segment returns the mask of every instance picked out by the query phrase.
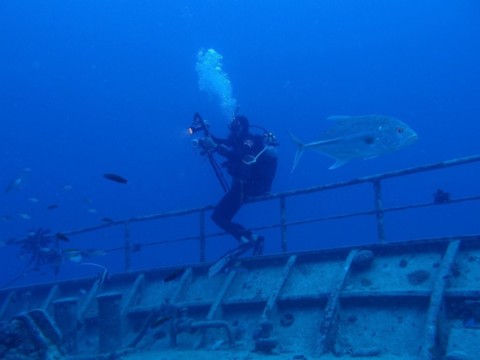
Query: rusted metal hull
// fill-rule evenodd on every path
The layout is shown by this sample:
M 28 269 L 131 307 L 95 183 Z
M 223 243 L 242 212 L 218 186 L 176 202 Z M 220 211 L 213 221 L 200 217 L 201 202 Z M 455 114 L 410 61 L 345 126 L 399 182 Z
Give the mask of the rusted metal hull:
M 287 358 L 336 357 L 446 359 L 473 359 L 480 350 L 480 236 L 463 236 L 428 240 L 276 255 L 242 259 L 232 268 L 211 278 L 207 276 L 209 264 L 118 274 L 101 285 L 97 279 L 85 279 L 11 289 L 0 292 L 0 315 L 4 325 L 15 323 L 24 339 L 40 358 L 44 356 L 83 359 L 123 355 L 127 358 L 160 352 L 164 355 L 202 350 L 202 355 L 214 358 L 226 353 L 239 355 L 252 352 L 254 357 L 272 353 Z M 23 350 L 19 348 L 16 353 L 21 360 Z

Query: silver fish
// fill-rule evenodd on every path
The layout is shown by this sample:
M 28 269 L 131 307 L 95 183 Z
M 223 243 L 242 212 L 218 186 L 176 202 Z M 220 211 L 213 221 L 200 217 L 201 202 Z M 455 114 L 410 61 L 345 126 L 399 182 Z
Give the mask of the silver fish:
M 20 189 L 23 184 L 24 183 L 27 176 L 31 171 L 31 169 L 29 168 L 23 168 L 19 176 L 10 182 L 7 186 L 4 191 L 7 193 L 11 192 L 11 191 Z
M 31 216 L 29 214 L 25 213 L 18 213 L 18 216 L 24 220 L 30 220 L 31 218 Z
M 365 115 L 361 116 L 339 116 L 329 117 L 328 120 L 334 121 L 333 125 L 320 134 L 319 140 L 305 144 L 293 135 L 290 136 L 297 146 L 297 150 L 292 170 L 293 171 L 297 165 L 305 149 L 311 149 L 333 158 L 336 162 L 328 169 L 334 169 L 343 165 L 352 159 L 357 158 L 367 159 L 376 157 L 405 147 L 413 143 L 418 139 L 418 135 L 406 124 L 398 119 L 392 117 L 380 115 Z

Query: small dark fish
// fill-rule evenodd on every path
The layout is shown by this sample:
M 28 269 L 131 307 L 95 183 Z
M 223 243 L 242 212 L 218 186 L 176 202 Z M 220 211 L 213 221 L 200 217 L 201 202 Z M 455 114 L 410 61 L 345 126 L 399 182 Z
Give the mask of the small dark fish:
M 9 215 L 3 215 L 1 216 L 0 217 L 0 221 L 9 221 L 13 219 L 13 216 Z
M 67 242 L 69 242 L 70 239 L 64 234 L 59 232 L 58 231 L 55 235 L 55 237 L 59 240 Z
M 175 280 L 181 276 L 185 271 L 185 269 L 177 269 L 173 271 L 165 276 L 163 280 L 165 282 L 169 282 Z
M 119 175 L 112 173 L 106 173 L 102 175 L 104 178 L 118 183 L 127 184 L 128 182 L 129 181 L 125 178 Z
M 142 247 L 141 243 L 137 243 L 133 244 L 133 245 L 131 249 L 132 252 L 136 252 L 140 251 Z
M 159 327 L 166 322 L 172 319 L 174 317 L 170 316 L 159 316 L 149 327 L 153 329 Z
M 48 206 L 47 209 L 48 210 L 52 210 L 57 208 L 60 206 L 57 204 L 52 204 Z
M 115 223 L 113 222 L 115 221 L 110 218 L 104 217 L 106 218 L 102 218 L 101 221 L 105 223 L 111 224 Z
M 446 192 L 445 191 L 441 189 L 437 189 L 437 190 L 433 195 L 433 199 L 435 204 L 445 204 L 451 202 L 450 193 Z

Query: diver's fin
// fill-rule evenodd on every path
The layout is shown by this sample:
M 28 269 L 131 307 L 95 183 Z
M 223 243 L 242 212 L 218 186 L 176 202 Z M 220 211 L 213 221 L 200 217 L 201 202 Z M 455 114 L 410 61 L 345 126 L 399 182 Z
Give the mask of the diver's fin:
M 212 277 L 221 271 L 230 263 L 231 259 L 231 257 L 227 255 L 226 255 L 222 257 L 216 262 L 216 263 L 209 268 L 208 273 L 208 278 L 210 278 Z
M 249 242 L 248 244 L 242 244 L 238 247 L 234 249 L 229 251 L 225 254 L 210 267 L 208 273 L 208 279 L 219 273 L 244 253 L 252 248 L 254 244 Z
M 290 136 L 293 142 L 296 144 L 297 148 L 295 155 L 294 162 L 291 171 L 293 173 L 304 151 L 304 146 L 303 142 L 298 139 L 297 137 L 290 133 Z
M 342 166 L 346 163 L 347 163 L 349 159 L 341 159 L 335 158 L 336 162 L 328 168 L 331 170 L 331 169 L 335 169 Z

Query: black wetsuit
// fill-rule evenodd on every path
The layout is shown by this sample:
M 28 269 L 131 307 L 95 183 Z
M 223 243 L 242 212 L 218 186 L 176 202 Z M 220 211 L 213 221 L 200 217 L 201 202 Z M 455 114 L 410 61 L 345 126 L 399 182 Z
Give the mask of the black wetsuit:
M 263 195 L 270 192 L 277 165 L 276 149 L 271 146 L 264 144 L 264 136 L 248 134 L 239 139 L 214 139 L 218 146 L 216 151 L 228 160 L 223 164 L 227 169 L 228 173 L 232 176 L 232 183 L 230 189 L 215 207 L 212 214 L 212 220 L 222 229 L 233 236 L 240 242 L 244 236 L 248 241 L 252 241 L 252 233 L 239 223 L 232 222 L 232 219 L 247 199 Z

